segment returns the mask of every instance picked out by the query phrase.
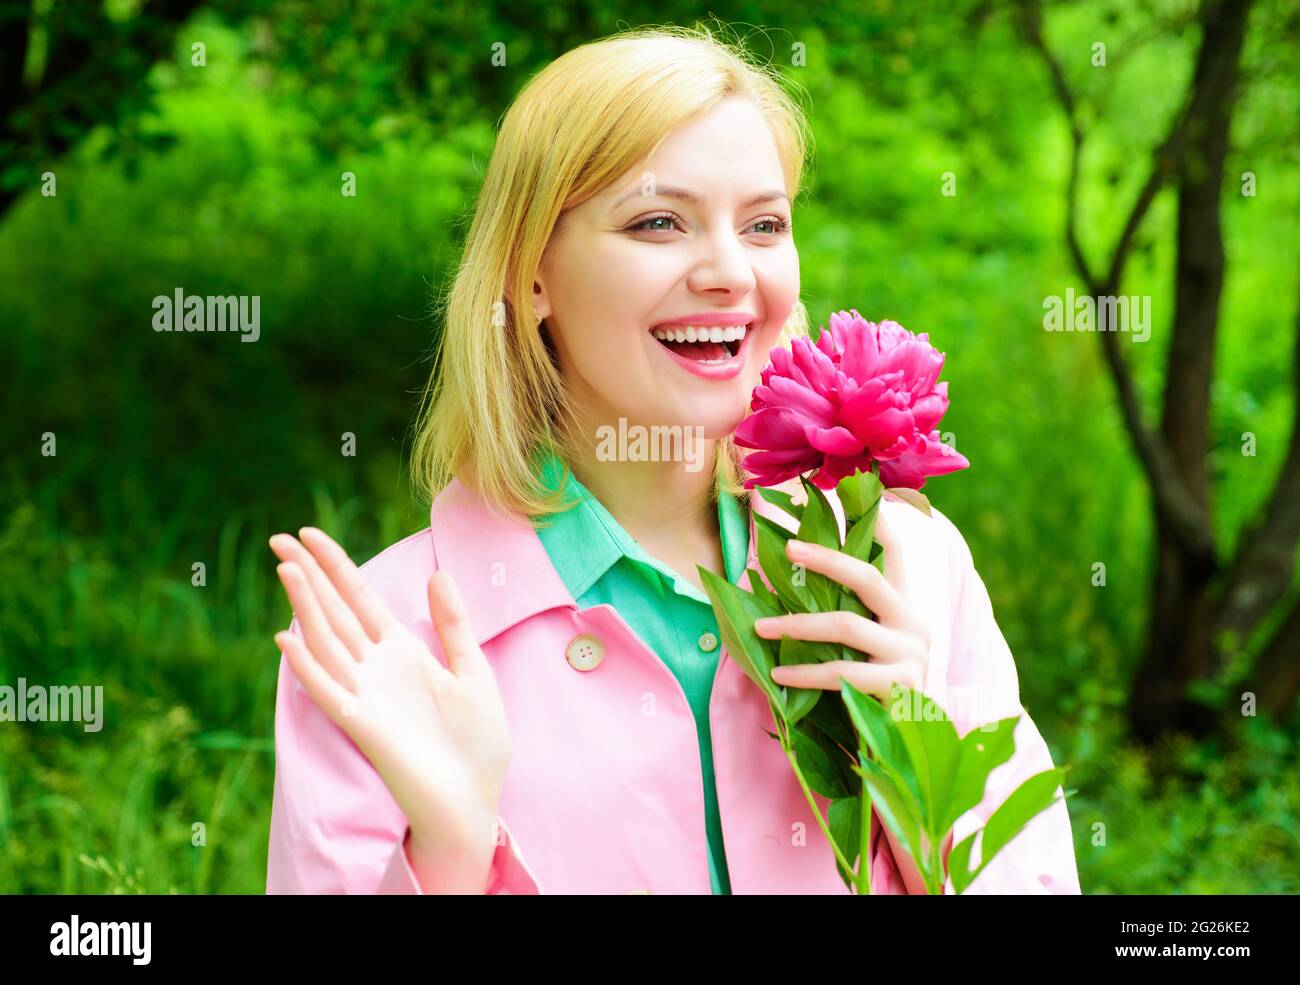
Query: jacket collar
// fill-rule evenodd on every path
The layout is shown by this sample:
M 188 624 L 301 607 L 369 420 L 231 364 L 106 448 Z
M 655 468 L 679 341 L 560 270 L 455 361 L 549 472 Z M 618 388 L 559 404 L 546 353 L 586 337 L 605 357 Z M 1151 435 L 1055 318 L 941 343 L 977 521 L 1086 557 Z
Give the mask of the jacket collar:
M 469 613 L 478 645 L 482 645 L 506 630 L 539 613 L 561 606 L 577 609 L 576 600 L 553 565 L 535 529 L 526 518 L 494 510 L 456 477 L 432 501 L 430 527 L 435 566 L 451 574 Z M 752 491 L 751 509 L 789 528 L 794 520 Z M 748 517 L 749 536 L 746 568 L 758 569 L 756 524 L 751 510 Z M 742 575 L 740 586 L 749 589 L 748 575 Z M 838 514 L 838 502 L 829 496 Z
M 535 530 L 526 518 L 494 510 L 456 477 L 433 500 L 430 525 L 435 566 L 451 575 L 464 602 L 480 647 L 503 631 L 536 614 L 561 605 L 576 608 L 576 602 L 552 564 Z

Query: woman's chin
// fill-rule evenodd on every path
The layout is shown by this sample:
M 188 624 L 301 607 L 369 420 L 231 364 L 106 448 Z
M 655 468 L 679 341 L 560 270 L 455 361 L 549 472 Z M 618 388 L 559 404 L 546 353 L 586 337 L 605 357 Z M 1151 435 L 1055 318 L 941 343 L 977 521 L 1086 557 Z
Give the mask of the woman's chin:
M 706 401 L 697 400 L 687 405 L 692 409 L 684 417 L 692 431 L 699 437 L 706 440 L 721 440 L 731 435 L 747 415 L 750 390 L 746 390 L 739 399 L 722 399 L 720 396 Z M 666 414 L 664 419 L 681 419 L 684 415 L 678 414 Z

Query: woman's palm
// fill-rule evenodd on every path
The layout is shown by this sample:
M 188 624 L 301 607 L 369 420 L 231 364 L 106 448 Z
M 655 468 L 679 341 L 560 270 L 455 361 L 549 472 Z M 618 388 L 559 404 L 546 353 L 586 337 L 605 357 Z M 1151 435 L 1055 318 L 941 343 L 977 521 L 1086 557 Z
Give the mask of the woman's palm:
M 473 845 L 487 833 L 479 829 L 494 822 L 511 746 L 504 707 L 491 667 L 477 644 L 455 584 L 446 573 L 435 573 L 428 584 L 430 613 L 447 661 L 446 666 L 376 597 L 344 550 L 322 531 L 304 527 L 301 542 L 281 533 L 270 544 L 283 561 L 278 570 L 296 614 L 300 633 L 282 632 L 275 637 L 302 686 L 335 724 L 345 731 L 372 763 L 414 828 L 436 833 L 445 843 Z

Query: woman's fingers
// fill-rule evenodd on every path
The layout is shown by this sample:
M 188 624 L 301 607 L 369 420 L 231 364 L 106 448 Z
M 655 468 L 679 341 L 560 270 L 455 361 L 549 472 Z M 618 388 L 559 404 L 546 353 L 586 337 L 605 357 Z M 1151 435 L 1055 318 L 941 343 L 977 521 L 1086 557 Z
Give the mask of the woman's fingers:
M 299 531 L 302 542 L 314 556 L 333 585 L 358 619 L 368 637 L 374 642 L 378 642 L 386 632 L 393 628 L 396 620 L 388 609 L 369 587 L 359 569 L 341 546 L 324 532 L 315 527 L 304 527 Z
M 292 671 L 315 703 L 338 725 L 347 716 L 348 710 L 354 700 L 353 694 L 320 665 L 299 635 L 291 631 L 280 631 L 274 638 L 288 662 Z
M 370 641 L 357 616 L 343 599 L 313 554 L 295 538 L 286 534 L 278 534 L 270 538 L 270 547 L 284 561 L 293 563 L 303 572 L 324 619 L 354 659 L 361 660 Z
M 467 612 L 453 578 L 445 572 L 435 571 L 430 578 L 427 588 L 430 613 L 450 672 L 459 677 L 476 675 L 488 665 L 475 637 Z
M 917 658 L 919 641 L 908 635 L 849 611 L 841 610 L 827 613 L 794 613 L 755 620 L 755 631 L 764 638 L 777 639 L 784 635 L 800 640 L 829 642 L 844 644 L 886 663 L 894 663 Z
M 801 640 L 840 643 L 868 655 L 868 661 L 839 661 L 781 666 L 772 670 L 772 681 L 785 686 L 839 690 L 842 676 L 860 690 L 884 698 L 897 683 L 917 691 L 924 687 L 932 636 L 924 616 L 909 603 L 899 543 L 888 523 L 877 523 L 876 535 L 885 551 L 885 573 L 858 558 L 817 544 L 788 540 L 787 556 L 853 591 L 879 622 L 847 610 L 819 613 L 795 613 L 756 620 L 754 629 L 763 638 L 776 639 L 786 636 Z
M 315 660 L 338 682 L 349 690 L 356 690 L 356 662 L 331 629 L 301 568 L 294 562 L 285 562 L 277 567 L 277 572 L 288 595 L 307 646 Z
M 840 660 L 816 664 L 785 665 L 773 668 L 771 674 L 773 682 L 787 687 L 828 689 L 837 691 L 841 689 L 841 678 L 846 679 L 859 690 L 873 695 L 883 700 L 889 698 L 896 683 L 914 690 L 921 690 L 923 684 L 920 668 L 910 663 L 896 664 L 880 664 Z
M 787 544 L 787 554 L 790 559 L 804 564 L 808 568 L 823 574 L 853 591 L 867 608 L 877 616 L 881 624 L 928 640 L 928 629 L 918 613 L 913 610 L 900 590 L 873 565 L 845 553 L 816 544 L 791 539 Z M 890 548 L 886 546 L 886 566 L 890 564 Z

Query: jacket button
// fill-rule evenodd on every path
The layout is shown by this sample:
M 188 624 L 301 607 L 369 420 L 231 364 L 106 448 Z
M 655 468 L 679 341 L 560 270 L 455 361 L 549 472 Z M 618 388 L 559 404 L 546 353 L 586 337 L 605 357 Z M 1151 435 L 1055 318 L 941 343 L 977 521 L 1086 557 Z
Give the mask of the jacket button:
M 568 645 L 566 652 L 566 658 L 572 667 L 580 671 L 588 671 L 593 670 L 601 663 L 604 653 L 604 646 L 602 641 L 597 637 L 587 634 L 582 634 L 575 637 Z
M 705 632 L 699 637 L 698 646 L 703 652 L 710 653 L 717 647 L 718 643 L 717 637 L 711 632 Z

